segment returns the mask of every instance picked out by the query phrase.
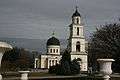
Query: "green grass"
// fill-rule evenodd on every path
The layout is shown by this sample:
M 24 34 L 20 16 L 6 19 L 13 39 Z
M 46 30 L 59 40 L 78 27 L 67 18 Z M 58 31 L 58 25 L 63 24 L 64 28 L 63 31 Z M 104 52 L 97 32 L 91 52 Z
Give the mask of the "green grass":
M 32 72 L 34 73 L 29 73 L 29 77 L 39 77 L 52 76 L 57 76 L 54 74 L 50 74 L 46 72 Z
M 29 75 L 27 76 L 32 77 L 40 77 L 51 76 L 55 76 L 55 74 L 50 74 L 46 72 L 32 72 L 27 74 Z M 20 73 L 16 72 L 17 73 L 5 73 L 4 72 L 3 77 L 7 78 L 10 77 L 20 77 L 21 76 Z

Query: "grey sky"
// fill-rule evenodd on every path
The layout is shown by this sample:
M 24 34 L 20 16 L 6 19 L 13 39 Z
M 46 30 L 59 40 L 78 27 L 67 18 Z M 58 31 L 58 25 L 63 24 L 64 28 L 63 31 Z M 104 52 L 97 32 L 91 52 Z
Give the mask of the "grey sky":
M 74 13 L 74 8 L 76 4 L 75 0 L 0 0 L 0 37 L 20 38 L 29 38 L 36 39 L 49 38 L 51 35 L 53 30 L 55 30 L 56 36 L 59 38 L 67 38 L 69 29 L 68 25 L 71 23 L 71 18 L 73 11 Z M 84 25 L 85 23 L 85 32 L 87 36 L 95 30 L 95 27 L 101 24 L 108 22 L 116 21 L 119 16 L 120 18 L 120 0 L 77 0 L 77 4 L 79 7 L 80 15 L 81 13 L 83 20 Z

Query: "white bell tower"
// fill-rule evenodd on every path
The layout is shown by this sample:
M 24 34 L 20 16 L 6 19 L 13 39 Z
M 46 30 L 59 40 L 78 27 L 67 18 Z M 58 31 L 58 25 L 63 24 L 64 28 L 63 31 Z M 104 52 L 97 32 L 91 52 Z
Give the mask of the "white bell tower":
M 73 14 L 72 17 L 72 22 L 70 26 L 69 25 L 70 31 L 70 35 L 68 41 L 68 50 L 70 50 L 71 54 L 70 52 L 72 61 L 73 59 L 77 59 L 80 60 L 80 65 L 81 71 L 87 71 L 87 53 L 85 51 L 85 40 L 83 28 L 85 27 L 81 24 L 81 16 L 79 12 L 78 13 L 78 9 L 76 6 L 76 10 Z

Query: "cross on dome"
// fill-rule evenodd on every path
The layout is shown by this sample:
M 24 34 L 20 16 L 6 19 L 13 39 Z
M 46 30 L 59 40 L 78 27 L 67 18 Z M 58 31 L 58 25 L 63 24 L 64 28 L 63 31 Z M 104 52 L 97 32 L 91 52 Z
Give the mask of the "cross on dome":
M 78 6 L 76 6 L 76 11 L 78 8 Z
M 52 34 L 52 36 L 55 36 L 55 31 L 53 31 Z

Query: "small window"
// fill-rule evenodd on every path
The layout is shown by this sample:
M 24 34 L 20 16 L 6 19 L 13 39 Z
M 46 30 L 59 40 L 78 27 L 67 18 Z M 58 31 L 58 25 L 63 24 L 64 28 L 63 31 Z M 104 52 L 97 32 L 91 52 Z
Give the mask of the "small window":
M 52 60 L 52 65 L 54 65 L 54 60 Z
M 53 49 L 54 54 L 55 53 L 55 49 Z
M 50 53 L 52 53 L 52 49 L 50 49 Z
M 51 66 L 51 60 L 49 60 L 49 66 Z
M 79 27 L 77 27 L 77 35 L 79 35 Z
M 79 24 L 79 18 L 77 18 L 77 24 Z
M 56 49 L 56 53 L 58 53 L 58 49 Z
M 55 62 L 57 65 L 57 60 Z
M 47 54 L 49 51 L 49 49 L 47 49 Z
M 79 52 L 80 52 L 80 44 L 79 40 L 76 44 L 76 51 Z

